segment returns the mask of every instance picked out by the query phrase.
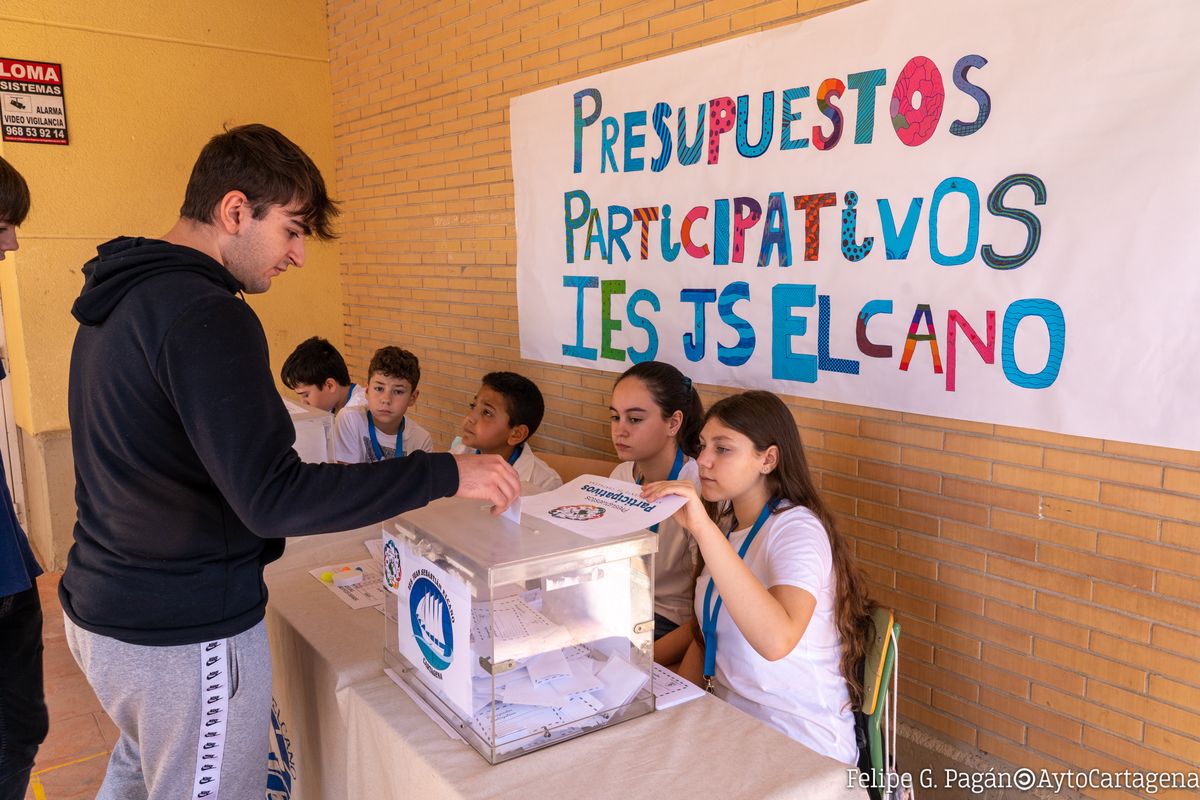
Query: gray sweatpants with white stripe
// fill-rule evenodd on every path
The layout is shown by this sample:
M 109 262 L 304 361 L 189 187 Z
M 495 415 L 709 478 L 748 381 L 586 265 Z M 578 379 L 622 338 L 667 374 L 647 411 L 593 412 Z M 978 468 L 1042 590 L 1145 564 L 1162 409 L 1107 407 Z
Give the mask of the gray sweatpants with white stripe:
M 83 630 L 66 618 L 68 646 L 109 716 L 121 730 L 97 800 L 182 800 L 186 798 L 245 800 L 264 798 L 266 789 L 272 688 L 270 656 L 264 622 L 236 636 L 215 642 L 165 647 L 133 645 Z

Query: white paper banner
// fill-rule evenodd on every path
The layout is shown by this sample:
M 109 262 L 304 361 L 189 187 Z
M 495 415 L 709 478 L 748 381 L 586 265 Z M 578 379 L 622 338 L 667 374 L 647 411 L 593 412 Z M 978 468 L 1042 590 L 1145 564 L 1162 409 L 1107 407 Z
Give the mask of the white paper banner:
M 619 372 L 648 357 L 670 361 L 696 380 L 861 405 L 1200 450 L 1200 428 L 1190 420 L 1200 388 L 1197 330 L 1183 325 L 1200 290 L 1200 271 L 1188 262 L 1200 244 L 1200 227 L 1190 220 L 1194 187 L 1200 184 L 1200 152 L 1193 145 L 1200 105 L 1187 101 L 1186 79 L 1200 67 L 1200 5 L 1186 0 L 1130 4 L 1009 0 L 979 2 L 876 0 L 800 23 L 651 61 L 516 98 L 511 109 L 518 243 L 518 290 L 523 357 Z
M 672 494 L 652 503 L 641 499 L 642 488 L 636 484 L 590 475 L 582 475 L 555 490 L 523 498 L 523 514 L 546 520 L 568 530 L 595 540 L 627 534 L 648 527 L 664 520 L 684 505 L 686 499 Z

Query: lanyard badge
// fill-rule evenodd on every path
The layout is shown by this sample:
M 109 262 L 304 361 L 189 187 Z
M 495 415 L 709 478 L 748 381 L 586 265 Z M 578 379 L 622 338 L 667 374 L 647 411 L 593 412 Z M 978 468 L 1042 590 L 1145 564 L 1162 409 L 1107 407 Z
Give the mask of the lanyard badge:
M 371 413 L 368 409 L 367 416 L 370 443 L 376 461 L 384 461 L 385 457 L 378 441 L 376 430 Z M 405 452 L 403 446 L 403 435 L 406 423 L 406 418 L 402 418 L 401 426 L 397 434 L 395 453 L 396 458 L 405 456 Z
M 714 581 L 710 578 L 704 600 L 702 629 L 705 647 L 704 664 L 705 687 L 710 693 L 714 692 L 715 660 L 717 648 L 717 621 L 723 602 L 718 592 L 715 603 L 712 602 L 715 586 Z M 777 505 L 777 501 L 768 501 L 763 507 L 755 522 L 738 551 L 738 557 L 743 560 L 748 549 L 764 523 Z
M 677 448 L 675 458 L 669 475 L 668 480 L 676 480 L 680 474 L 684 461 L 684 454 L 682 449 Z M 660 522 L 649 527 L 649 530 L 654 533 L 658 533 Z M 644 476 L 637 479 L 636 483 L 640 486 L 643 484 Z
M 512 467 L 516 463 L 523 451 L 524 443 L 516 446 L 506 462 Z M 475 448 L 474 455 L 481 455 L 481 451 Z

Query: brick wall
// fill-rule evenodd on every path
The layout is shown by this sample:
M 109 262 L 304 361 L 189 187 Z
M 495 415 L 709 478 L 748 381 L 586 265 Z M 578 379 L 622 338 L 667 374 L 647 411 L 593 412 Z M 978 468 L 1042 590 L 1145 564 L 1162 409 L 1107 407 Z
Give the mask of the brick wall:
M 901 711 L 908 721 L 946 739 L 1025 766 L 1184 769 L 1200 758 L 1200 623 L 1200 454 L 796 399 L 791 403 L 824 490 L 852 539 L 878 599 L 896 608 L 903 626 Z M 516 322 L 514 206 L 507 111 L 511 97 L 595 72 L 797 21 L 846 3 L 649 0 L 370 3 L 330 0 L 329 21 L 338 196 L 345 204 L 342 247 L 347 355 L 354 376 L 363 377 L 371 352 L 383 344 L 401 344 L 420 355 L 424 372 L 415 417 L 432 430 L 438 445 L 448 445 L 482 372 L 514 368 L 540 383 L 549 411 L 534 445 L 548 451 L 612 458 L 606 414 L 610 374 L 520 361 Z M 703 386 L 706 403 L 728 390 Z

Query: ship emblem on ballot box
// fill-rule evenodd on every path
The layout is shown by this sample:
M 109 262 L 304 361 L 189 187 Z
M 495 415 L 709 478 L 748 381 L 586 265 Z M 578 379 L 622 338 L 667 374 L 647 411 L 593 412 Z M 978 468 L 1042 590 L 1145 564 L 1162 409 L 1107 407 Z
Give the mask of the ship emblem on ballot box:
M 452 617 L 441 589 L 432 581 L 425 577 L 420 577 L 412 584 L 409 597 L 412 632 L 422 654 L 430 666 L 438 670 L 445 670 L 450 666 L 453 656 L 453 642 Z

